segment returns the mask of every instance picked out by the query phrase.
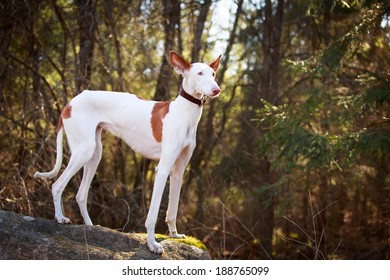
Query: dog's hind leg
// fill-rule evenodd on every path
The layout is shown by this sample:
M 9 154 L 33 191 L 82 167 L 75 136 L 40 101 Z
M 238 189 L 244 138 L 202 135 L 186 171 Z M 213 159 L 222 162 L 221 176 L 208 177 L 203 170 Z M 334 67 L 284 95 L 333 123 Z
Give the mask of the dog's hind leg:
M 92 157 L 84 166 L 83 177 L 80 186 L 79 190 L 76 196 L 76 200 L 78 204 L 83 218 L 86 225 L 92 225 L 92 222 L 90 218 L 88 213 L 87 206 L 88 193 L 91 183 L 96 172 L 97 168 L 102 156 L 102 147 L 101 136 L 102 128 L 98 127 L 96 131 L 95 139 L 96 145 L 95 151 Z
M 93 131 L 93 136 L 89 137 L 84 137 L 80 142 L 80 138 L 76 143 L 73 138 L 72 140 L 68 132 L 68 139 L 69 145 L 72 141 L 71 149 L 72 153 L 69 162 L 67 166 L 61 175 L 52 186 L 52 192 L 55 211 L 55 217 L 58 223 L 64 224 L 65 223 L 70 223 L 70 220 L 64 216 L 62 205 L 61 197 L 64 190 L 66 186 L 72 177 L 92 158 L 95 152 L 96 147 L 95 138 L 95 131 Z

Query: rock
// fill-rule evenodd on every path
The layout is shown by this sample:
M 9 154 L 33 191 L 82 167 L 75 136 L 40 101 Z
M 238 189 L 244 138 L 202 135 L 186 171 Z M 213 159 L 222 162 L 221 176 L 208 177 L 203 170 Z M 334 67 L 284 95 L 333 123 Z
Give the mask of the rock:
M 198 240 L 191 238 L 180 240 L 169 239 L 165 237 L 158 238 L 164 248 L 164 252 L 161 256 L 149 252 L 146 245 L 146 234 L 124 233 L 103 227 L 97 226 L 73 225 L 61 225 L 49 220 L 40 218 L 35 218 L 14 213 L 0 210 L 0 259 L 64 259 L 68 260 L 79 259 L 107 259 L 126 260 L 130 259 L 143 260 L 152 260 L 161 259 L 165 260 L 192 259 L 210 259 L 210 254 Z M 192 240 L 196 240 L 195 244 Z M 182 242 L 192 243 L 186 244 Z

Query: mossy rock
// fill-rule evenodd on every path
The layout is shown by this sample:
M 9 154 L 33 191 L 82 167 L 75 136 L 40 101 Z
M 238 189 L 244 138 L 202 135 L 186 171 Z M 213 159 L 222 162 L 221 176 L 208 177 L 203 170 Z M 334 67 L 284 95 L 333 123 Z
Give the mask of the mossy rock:
M 185 235 L 187 236 L 186 237 L 181 239 L 175 238 L 171 238 L 165 235 L 161 234 L 155 234 L 155 237 L 157 241 L 169 240 L 175 242 L 177 242 L 197 247 L 197 248 L 202 250 L 207 251 L 207 249 L 205 245 L 198 239 L 194 237 Z
M 77 259 L 114 259 L 123 260 L 127 259 L 142 260 L 153 260 L 158 259 L 167 260 L 190 259 L 196 260 L 205 259 L 211 259 L 210 255 L 206 248 L 200 241 L 193 237 L 187 237 L 183 239 L 173 239 L 163 235 L 156 235 L 164 249 L 164 253 L 161 255 L 151 253 L 147 248 L 146 242 L 147 238 L 147 234 L 125 233 L 99 226 L 71 225 L 61 225 L 53 221 L 40 218 L 34 218 L 10 212 L 0 210 L 0 259 L 66 259 L 70 260 Z

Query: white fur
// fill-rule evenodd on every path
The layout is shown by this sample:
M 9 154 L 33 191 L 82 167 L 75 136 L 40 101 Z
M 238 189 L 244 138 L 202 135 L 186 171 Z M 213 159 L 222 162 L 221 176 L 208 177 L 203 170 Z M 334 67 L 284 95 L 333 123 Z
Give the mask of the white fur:
M 157 102 L 143 100 L 132 94 L 103 91 L 89 91 L 85 90 L 70 101 L 71 112 L 70 116 L 62 117 L 63 126 L 59 127 L 57 138 L 57 156 L 55 165 L 52 171 L 44 173 L 37 172 L 34 176 L 38 178 L 51 178 L 57 175 L 60 169 L 62 160 L 63 130 L 65 130 L 71 152 L 70 160 L 65 170 L 52 186 L 52 192 L 55 210 L 55 217 L 58 223 L 71 223 L 63 213 L 61 198 L 62 193 L 70 179 L 75 175 L 78 170 L 84 167 L 83 177 L 76 198 L 83 218 L 86 225 L 92 225 L 87 209 L 87 198 L 90 185 L 102 155 L 101 131 L 105 129 L 122 139 L 136 152 L 147 158 L 159 160 L 149 212 L 145 224 L 148 235 L 148 247 L 152 252 L 161 254 L 163 250 L 161 244 L 157 243 L 154 236 L 157 218 L 163 192 L 168 176 L 170 176 L 170 183 L 169 202 L 166 219 L 171 237 L 180 238 L 186 237 L 176 231 L 176 218 L 183 175 L 186 167 L 196 146 L 196 130 L 202 111 L 202 107 L 192 103 L 179 95 L 169 106 L 169 111 L 163 119 L 162 136 L 162 142 L 157 142 L 153 134 L 151 123 L 152 110 Z M 218 68 L 220 57 L 209 65 L 201 63 L 190 64 L 175 53 L 170 52 L 171 63 L 176 71 L 183 76 L 183 89 L 189 94 L 197 98 L 218 96 L 220 90 L 214 79 L 215 72 Z

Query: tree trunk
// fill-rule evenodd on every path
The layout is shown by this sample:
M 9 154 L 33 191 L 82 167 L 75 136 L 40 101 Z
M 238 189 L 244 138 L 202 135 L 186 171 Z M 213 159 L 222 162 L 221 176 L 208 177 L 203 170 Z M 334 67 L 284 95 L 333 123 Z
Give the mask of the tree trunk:
M 199 53 L 200 55 L 200 51 L 202 48 L 202 37 L 204 29 L 205 23 L 212 1 L 210 0 L 206 0 L 201 5 L 198 18 L 197 18 L 194 37 L 193 42 L 193 46 L 192 50 L 191 55 L 192 62 L 199 62 L 200 58 Z
M 172 69 L 170 65 L 169 58 L 169 53 L 174 47 L 175 36 L 176 30 L 179 25 L 180 21 L 180 1 L 176 0 L 172 1 L 164 0 L 163 3 L 163 23 L 165 35 L 164 52 L 162 59 L 162 62 L 159 75 L 158 77 L 156 89 L 154 97 L 155 100 L 170 100 L 170 82 L 172 75 Z
M 208 161 L 201 160 L 210 156 L 218 141 L 222 135 L 226 118 L 222 118 L 218 133 L 213 133 L 214 129 L 214 121 L 215 113 L 214 115 L 215 102 L 210 102 L 206 114 L 207 112 L 206 130 L 199 130 L 197 134 L 201 134 L 200 138 L 205 140 L 197 145 L 199 146 L 194 152 L 191 162 L 191 167 L 187 183 L 190 184 L 195 178 L 197 187 L 196 194 L 197 192 L 197 204 L 195 218 L 196 221 L 203 222 L 204 218 L 203 208 L 204 202 L 204 190 L 205 192 L 204 183 L 200 176 L 202 169 L 207 167 Z M 226 72 L 231 50 L 235 42 L 238 24 L 242 11 L 243 0 L 240 0 L 237 7 L 234 24 L 229 36 L 228 44 L 222 61 L 220 69 L 217 74 L 217 83 L 221 86 L 223 83 L 225 71 Z M 224 106 L 223 115 L 225 116 L 230 106 Z M 202 161 L 205 164 L 202 167 Z M 226 104 L 229 105 L 231 100 Z M 213 136 L 218 134 L 218 137 Z
M 115 49 L 116 65 L 115 69 L 118 74 L 118 83 L 112 83 L 113 90 L 123 92 L 124 90 L 123 70 L 122 63 L 122 57 L 121 46 L 120 41 L 118 37 L 116 25 L 115 20 L 113 16 L 113 5 L 112 0 L 104 0 L 103 4 L 105 12 L 114 42 Z M 115 160 L 114 164 L 116 177 L 119 173 L 120 180 L 125 189 L 126 187 L 126 151 L 126 145 L 121 139 L 117 138 L 115 141 L 116 150 L 115 153 Z
M 0 34 L 1 39 L 0 42 L 0 66 L 1 64 L 0 73 L 0 104 L 4 104 L 5 99 L 3 91 L 8 70 L 9 66 L 9 57 L 8 53 L 11 42 L 12 35 L 14 31 L 15 27 L 15 21 L 13 20 L 13 16 L 17 7 L 16 2 L 12 1 L 6 1 L 0 6 L 1 10 L 0 11 L 1 15 Z M 4 110 L 3 106 L 0 106 L 0 110 Z
M 123 72 L 122 61 L 122 56 L 120 40 L 119 39 L 116 25 L 115 20 L 113 17 L 113 5 L 112 0 L 104 0 L 104 8 L 105 12 L 111 31 L 114 40 L 116 61 L 117 63 L 116 68 L 118 75 L 119 83 L 117 86 L 113 85 L 114 86 L 114 90 L 119 90 L 117 91 L 123 92 L 124 88 Z
M 327 241 L 326 236 L 326 219 L 327 215 L 328 193 L 328 175 L 325 169 L 321 174 L 319 187 L 318 200 L 318 205 L 313 205 L 313 207 L 316 206 L 312 214 L 313 225 L 315 226 L 313 239 L 315 240 L 315 245 L 316 251 L 313 259 L 326 259 L 327 257 L 326 245 Z M 313 203 L 312 201 L 309 203 Z
M 77 0 L 76 3 L 78 9 L 79 39 L 79 46 L 80 50 L 78 54 L 78 76 L 76 80 L 76 85 L 77 93 L 79 93 L 86 89 L 88 89 L 90 84 L 91 78 L 92 62 L 93 58 L 95 25 L 94 15 L 95 9 L 94 4 L 92 0 Z
M 240 137 L 238 142 L 235 159 L 237 159 L 235 165 L 239 166 L 239 172 L 243 186 L 258 194 L 252 200 L 252 206 L 257 210 L 247 211 L 252 214 L 247 220 L 248 228 L 252 228 L 252 232 L 261 245 L 254 248 L 257 252 L 253 252 L 258 258 L 267 259 L 272 258 L 272 243 L 274 227 L 274 211 L 276 200 L 276 193 L 273 186 L 276 182 L 276 173 L 270 169 L 272 164 L 268 158 L 259 155 L 255 153 L 258 143 L 256 142 L 260 134 L 264 133 L 268 129 L 265 127 L 256 127 L 252 120 L 256 118 L 256 112 L 262 105 L 259 99 L 264 99 L 272 104 L 276 104 L 279 94 L 278 89 L 280 61 L 280 51 L 283 16 L 283 8 L 284 0 L 279 0 L 274 6 L 270 0 L 266 0 L 264 5 L 257 13 L 265 19 L 259 29 L 261 39 L 262 37 L 260 55 L 256 57 L 257 61 L 248 63 L 254 63 L 254 67 L 258 72 L 254 72 L 249 76 L 254 86 L 250 87 L 244 88 L 244 97 L 242 105 L 243 111 L 240 118 L 242 120 Z

